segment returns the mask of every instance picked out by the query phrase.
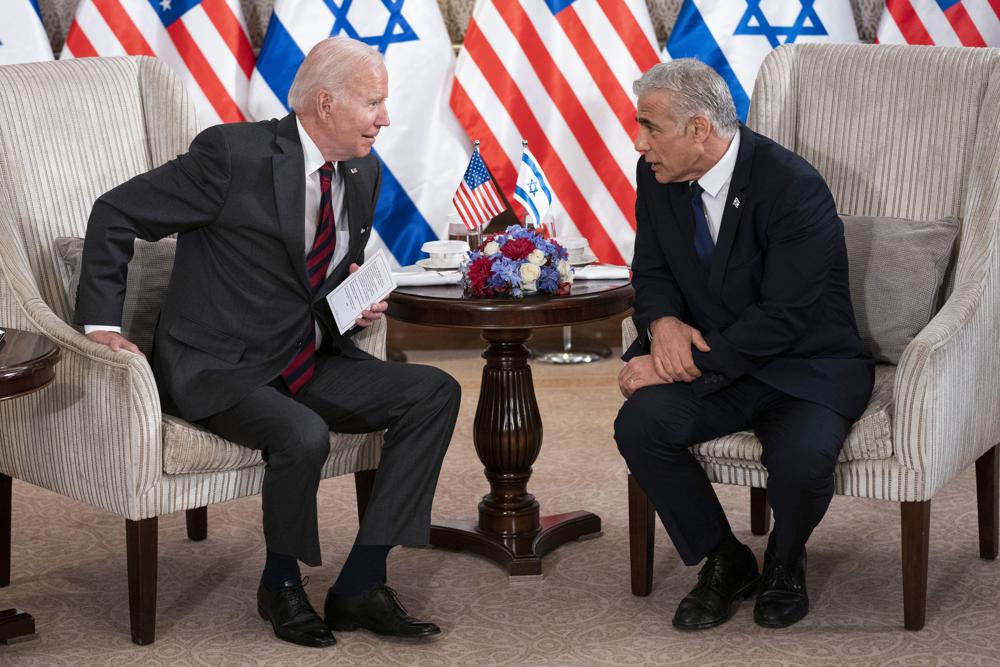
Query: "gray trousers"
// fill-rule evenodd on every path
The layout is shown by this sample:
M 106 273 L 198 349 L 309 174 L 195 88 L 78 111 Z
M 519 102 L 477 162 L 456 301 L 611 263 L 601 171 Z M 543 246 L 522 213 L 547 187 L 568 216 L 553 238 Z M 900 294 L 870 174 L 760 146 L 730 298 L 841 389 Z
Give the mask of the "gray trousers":
M 428 544 L 431 507 L 442 461 L 452 435 L 460 404 L 460 385 L 447 374 L 433 367 L 320 354 L 314 375 L 293 398 L 280 378 L 255 390 L 234 406 L 199 422 L 221 437 L 261 452 L 266 465 L 262 491 L 263 529 L 267 550 L 292 556 L 311 566 L 321 565 L 316 496 L 322 468 L 329 453 L 329 432 L 364 433 L 387 429 L 371 499 L 356 537 L 359 544 L 420 546 Z

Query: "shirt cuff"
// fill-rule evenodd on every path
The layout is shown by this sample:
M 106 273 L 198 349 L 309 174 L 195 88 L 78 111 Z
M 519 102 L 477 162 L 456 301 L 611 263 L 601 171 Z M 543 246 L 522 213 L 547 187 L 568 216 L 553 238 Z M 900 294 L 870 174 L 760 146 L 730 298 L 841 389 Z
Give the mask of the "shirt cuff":
M 122 330 L 120 326 L 106 325 L 84 325 L 84 331 L 85 335 L 89 335 L 91 333 L 99 331 L 108 331 L 120 334 Z

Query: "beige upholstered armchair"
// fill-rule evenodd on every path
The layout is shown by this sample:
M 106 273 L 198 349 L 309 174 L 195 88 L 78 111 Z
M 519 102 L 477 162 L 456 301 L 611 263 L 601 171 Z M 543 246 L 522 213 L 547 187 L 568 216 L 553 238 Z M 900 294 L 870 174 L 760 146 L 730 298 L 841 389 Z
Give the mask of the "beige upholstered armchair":
M 976 463 L 981 558 L 998 557 L 998 443 L 1000 439 L 1000 222 L 1000 49 L 851 45 L 794 45 L 776 49 L 765 61 L 756 82 L 747 125 L 804 156 L 825 176 L 842 215 L 882 216 L 923 222 L 954 215 L 962 221 L 949 278 L 945 279 L 943 306 L 903 349 L 897 364 L 878 364 L 871 405 L 849 434 L 834 475 L 838 494 L 900 502 L 905 628 L 922 629 L 925 618 L 931 498 L 944 484 Z M 693 451 L 713 482 L 751 486 L 752 532 L 766 534 L 769 520 L 760 442 L 748 431 L 697 445 Z M 650 592 L 654 518 L 651 504 L 629 477 L 632 592 L 644 596 Z M 851 252 L 852 294 L 871 286 L 855 284 L 855 269 L 866 271 L 865 282 L 897 267 L 871 265 L 865 252 Z M 860 318 L 876 324 L 886 315 L 885 304 L 873 299 L 863 304 L 855 295 L 855 309 Z M 636 335 L 630 319 L 622 325 L 626 346 Z
M 0 325 L 40 333 L 60 346 L 62 358 L 51 386 L 17 401 L 0 403 L 0 494 L 0 507 L 10 508 L 12 477 L 103 508 L 125 518 L 132 641 L 142 645 L 155 640 L 157 549 L 157 516 L 186 510 L 189 538 L 197 540 L 206 537 L 206 505 L 259 493 L 264 469 L 259 453 L 238 446 L 162 412 L 152 374 L 144 358 L 95 344 L 70 325 L 72 309 L 53 241 L 59 237 L 82 237 L 92 202 L 106 190 L 187 150 L 196 130 L 194 110 L 181 83 L 164 64 L 149 57 L 85 59 L 0 67 Z M 359 511 L 363 511 L 381 449 L 382 433 L 331 436 L 331 453 L 323 473 L 326 477 L 354 472 L 358 486 Z M 385 328 L 383 323 L 357 336 L 358 346 L 384 359 Z M 11 538 L 9 515 L 0 539 L 0 563 L 9 564 Z M 10 582 L 10 566 L 0 573 L 0 586 Z

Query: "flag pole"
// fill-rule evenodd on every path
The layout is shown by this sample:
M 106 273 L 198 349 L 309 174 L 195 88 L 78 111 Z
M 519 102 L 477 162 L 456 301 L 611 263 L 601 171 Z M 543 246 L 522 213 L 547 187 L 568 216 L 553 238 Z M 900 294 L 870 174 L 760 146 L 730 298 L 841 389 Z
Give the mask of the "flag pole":
M 481 245 L 483 237 L 483 225 L 481 221 L 477 220 L 474 244 L 471 244 L 473 248 L 477 248 Z M 480 154 L 480 140 L 476 139 L 474 142 L 474 154 Z M 492 179 L 492 174 L 487 167 L 487 171 Z

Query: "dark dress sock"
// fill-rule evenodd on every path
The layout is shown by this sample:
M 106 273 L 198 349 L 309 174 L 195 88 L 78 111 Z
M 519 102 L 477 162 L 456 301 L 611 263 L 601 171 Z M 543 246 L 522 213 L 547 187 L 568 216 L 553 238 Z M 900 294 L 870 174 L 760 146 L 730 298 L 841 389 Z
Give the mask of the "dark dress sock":
M 361 545 L 355 544 L 346 560 L 339 576 L 333 585 L 331 590 L 335 595 L 351 596 L 365 592 L 386 581 L 386 566 L 387 556 L 394 545 Z
M 268 550 L 262 578 L 263 583 L 271 590 L 277 590 L 283 582 L 290 580 L 299 581 L 301 577 L 298 561 L 295 557 L 274 552 Z
M 727 558 L 735 554 L 741 554 L 742 543 L 736 537 L 730 529 L 726 534 L 712 550 L 707 557 L 720 557 Z

